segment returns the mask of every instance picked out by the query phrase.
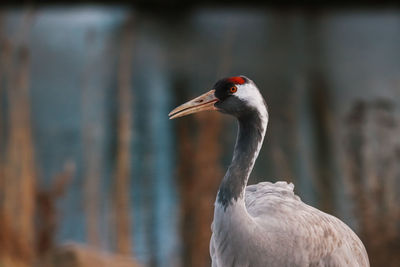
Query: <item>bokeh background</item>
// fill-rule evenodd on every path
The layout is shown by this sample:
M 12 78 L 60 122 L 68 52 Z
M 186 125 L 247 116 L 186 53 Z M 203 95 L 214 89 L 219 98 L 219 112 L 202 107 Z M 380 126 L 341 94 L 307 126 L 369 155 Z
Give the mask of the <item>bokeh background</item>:
M 251 3 L 193 3 L 142 1 L 126 4 L 122 1 L 117 3 L 45 4 L 2 7 L 0 11 L 0 266 L 191 266 L 195 267 L 210 266 L 208 248 L 214 201 L 219 183 L 230 160 L 236 135 L 236 124 L 232 118 L 216 113 L 205 113 L 170 121 L 167 115 L 173 107 L 210 89 L 217 79 L 227 76 L 246 75 L 256 82 L 269 105 L 270 121 L 265 142 L 249 183 L 283 180 L 296 184 L 296 193 L 306 202 L 340 218 L 356 231 L 366 246 L 372 266 L 400 266 L 400 10 L 394 4 L 364 5 L 359 4 L 306 6 Z

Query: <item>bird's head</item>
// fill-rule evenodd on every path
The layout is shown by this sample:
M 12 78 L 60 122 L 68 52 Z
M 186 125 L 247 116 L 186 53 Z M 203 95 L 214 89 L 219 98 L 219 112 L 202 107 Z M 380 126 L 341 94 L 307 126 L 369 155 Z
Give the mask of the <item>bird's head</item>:
M 172 119 L 207 110 L 215 110 L 232 115 L 238 118 L 244 117 L 248 115 L 257 113 L 261 117 L 268 117 L 265 101 L 254 82 L 245 76 L 224 78 L 216 82 L 212 90 L 202 95 L 179 106 L 169 113 L 170 119 Z

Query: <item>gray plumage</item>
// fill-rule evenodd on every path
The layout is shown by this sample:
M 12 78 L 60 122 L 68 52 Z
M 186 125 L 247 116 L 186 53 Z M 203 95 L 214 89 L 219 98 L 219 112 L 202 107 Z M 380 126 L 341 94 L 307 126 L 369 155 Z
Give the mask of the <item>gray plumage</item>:
M 368 256 L 361 241 L 348 226 L 335 217 L 320 211 L 304 203 L 293 192 L 294 185 L 283 182 L 274 183 L 264 182 L 256 185 L 251 185 L 246 187 L 244 204 L 239 202 L 229 206 L 225 212 L 220 205 L 216 204 L 214 221 L 212 227 L 213 233 L 210 244 L 210 250 L 213 267 L 240 266 L 262 267 L 269 266 L 273 267 L 298 266 L 337 266 L 362 267 L 369 266 Z

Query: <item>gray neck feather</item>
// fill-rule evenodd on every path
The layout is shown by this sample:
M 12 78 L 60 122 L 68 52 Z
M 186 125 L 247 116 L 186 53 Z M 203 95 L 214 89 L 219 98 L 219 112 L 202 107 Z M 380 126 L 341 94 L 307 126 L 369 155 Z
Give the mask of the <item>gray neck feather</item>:
M 247 184 L 249 176 L 252 170 L 262 144 L 266 130 L 267 122 L 268 117 L 262 116 L 256 111 L 239 118 L 238 119 L 238 133 L 232 161 L 221 183 L 218 194 L 217 202 L 223 206 L 225 211 L 230 204 L 239 199 L 243 199 L 245 188 Z

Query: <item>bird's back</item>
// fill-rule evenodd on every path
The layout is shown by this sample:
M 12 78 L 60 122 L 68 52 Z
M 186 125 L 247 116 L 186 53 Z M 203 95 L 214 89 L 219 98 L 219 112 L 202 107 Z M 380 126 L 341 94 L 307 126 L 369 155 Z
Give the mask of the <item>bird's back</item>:
M 225 237 L 214 233 L 211 242 L 211 251 L 213 259 L 213 266 L 225 265 L 216 263 L 223 262 L 227 255 L 222 255 L 218 249 L 221 245 L 222 239 L 229 240 L 227 246 L 255 247 L 258 251 L 252 250 L 247 254 L 239 257 L 249 257 L 243 261 L 243 266 L 341 266 L 364 267 L 369 266 L 368 257 L 363 244 L 354 232 L 346 225 L 335 217 L 320 211 L 302 202 L 299 197 L 294 194 L 293 190 L 294 186 L 285 182 L 274 183 L 264 182 L 256 185 L 247 186 L 245 196 L 245 206 L 253 224 L 248 235 L 254 234 L 236 244 L 234 237 Z M 225 249 L 222 253 L 235 254 L 233 250 Z M 253 262 L 252 253 L 256 256 Z M 242 266 L 241 263 L 234 266 Z M 229 255 L 235 257 L 239 255 Z

